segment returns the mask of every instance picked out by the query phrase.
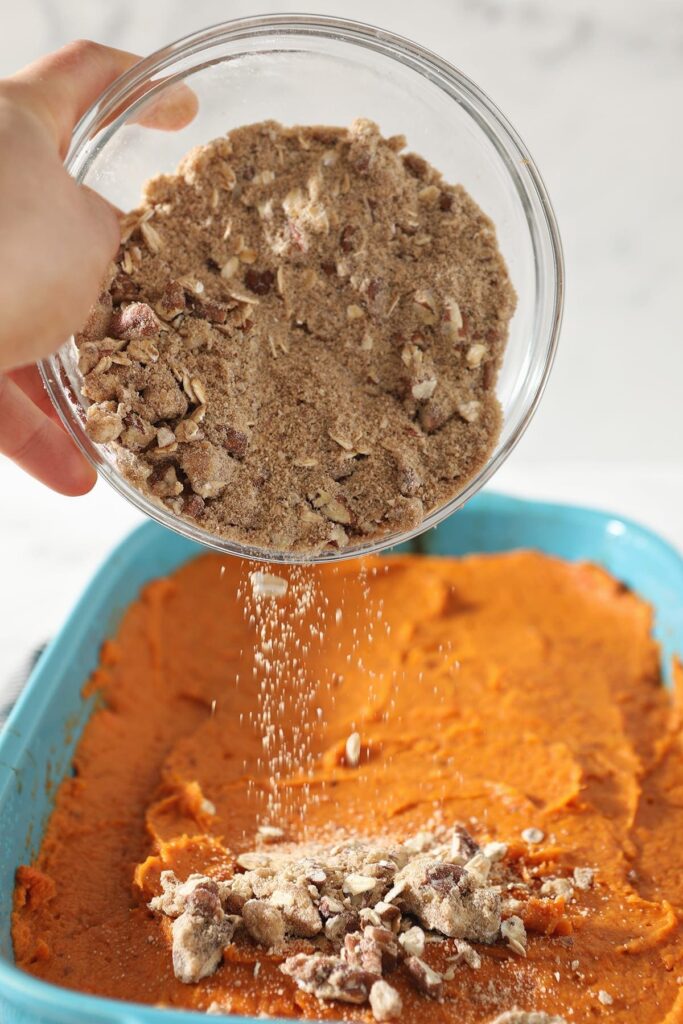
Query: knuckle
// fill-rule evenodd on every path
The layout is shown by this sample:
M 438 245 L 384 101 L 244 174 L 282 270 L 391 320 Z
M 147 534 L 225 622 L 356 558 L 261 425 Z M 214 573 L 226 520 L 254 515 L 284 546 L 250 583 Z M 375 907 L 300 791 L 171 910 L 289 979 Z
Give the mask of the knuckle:
M 89 39 L 79 38 L 68 43 L 59 50 L 56 56 L 57 66 L 63 70 L 73 73 L 80 69 L 97 61 L 104 49 L 101 45 Z
M 78 38 L 67 44 L 63 49 L 64 54 L 76 59 L 86 59 L 99 53 L 102 49 L 101 45 L 87 38 Z

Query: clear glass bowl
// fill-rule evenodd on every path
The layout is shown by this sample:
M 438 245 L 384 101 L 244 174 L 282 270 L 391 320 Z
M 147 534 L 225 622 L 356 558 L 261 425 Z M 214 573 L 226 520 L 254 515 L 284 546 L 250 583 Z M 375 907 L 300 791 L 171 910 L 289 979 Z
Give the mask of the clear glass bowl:
M 310 555 L 255 548 L 216 536 L 183 519 L 133 487 L 117 469 L 114 452 L 89 440 L 84 429 L 86 401 L 81 398 L 74 339 L 40 365 L 46 387 L 67 428 L 99 473 L 131 503 L 161 524 L 218 551 L 273 562 L 333 561 L 396 545 L 431 527 L 461 507 L 496 472 L 517 443 L 535 411 L 550 372 L 558 338 L 563 300 L 563 263 L 558 230 L 544 186 L 527 149 L 507 120 L 475 84 L 441 58 L 404 38 L 358 22 L 305 15 L 271 15 L 231 21 L 193 34 L 156 52 L 113 83 L 78 125 L 66 164 L 71 174 L 125 211 L 137 206 L 144 181 L 161 172 L 171 172 L 190 147 L 210 140 L 239 125 L 270 118 L 286 123 L 346 125 L 359 115 L 377 121 L 384 135 L 405 133 L 409 148 L 425 157 L 452 183 L 461 183 L 495 223 L 501 248 L 519 298 L 496 391 L 505 416 L 501 434 L 487 464 L 446 504 L 432 512 L 417 529 Z M 197 119 L 180 132 L 155 132 L 136 123 L 165 89 L 186 81 L 200 98 Z

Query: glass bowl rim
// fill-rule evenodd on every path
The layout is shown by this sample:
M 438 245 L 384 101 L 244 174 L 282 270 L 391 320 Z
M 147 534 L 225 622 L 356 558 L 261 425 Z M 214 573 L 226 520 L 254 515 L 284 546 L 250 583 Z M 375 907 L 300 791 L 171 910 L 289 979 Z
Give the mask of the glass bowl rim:
M 465 96 L 479 113 L 478 125 L 500 152 L 502 140 L 507 164 L 512 151 L 523 170 L 512 181 L 524 208 L 528 227 L 540 222 L 547 235 L 544 267 L 546 283 L 550 282 L 551 306 L 540 373 L 532 394 L 523 401 L 523 412 L 510 437 L 494 451 L 481 468 L 453 498 L 430 512 L 418 525 L 406 531 L 381 534 L 373 540 L 361 541 L 343 548 L 314 551 L 282 551 L 249 545 L 212 533 L 180 517 L 130 483 L 87 436 L 60 379 L 62 366 L 59 351 L 38 363 L 41 378 L 61 420 L 82 453 L 102 477 L 141 512 L 175 532 L 220 553 L 268 563 L 296 564 L 334 562 L 370 554 L 411 541 L 458 510 L 494 475 L 521 439 L 537 408 L 547 384 L 557 350 L 564 302 L 564 262 L 558 226 L 543 180 L 522 139 L 498 107 L 470 78 L 436 53 L 399 34 L 357 20 L 303 13 L 257 15 L 227 20 L 183 36 L 142 59 L 108 86 L 82 117 L 74 130 L 65 166 L 71 173 L 87 149 L 91 138 L 107 126 L 110 136 L 124 123 L 130 108 L 125 104 L 140 99 L 139 89 L 170 65 L 217 45 L 273 34 L 329 39 L 373 50 L 406 65 L 442 89 L 441 77 L 461 96 Z M 532 231 L 533 254 L 538 267 L 539 245 Z M 529 193 L 537 200 L 540 217 L 530 208 Z

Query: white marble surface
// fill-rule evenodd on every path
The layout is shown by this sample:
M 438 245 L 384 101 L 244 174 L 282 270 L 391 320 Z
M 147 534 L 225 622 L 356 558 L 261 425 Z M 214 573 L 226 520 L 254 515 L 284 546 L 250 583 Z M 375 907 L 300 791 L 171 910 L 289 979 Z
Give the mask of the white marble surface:
M 402 33 L 441 53 L 472 77 L 496 100 L 526 141 L 546 181 L 559 218 L 567 259 L 567 305 L 561 350 L 546 401 L 518 456 L 525 459 L 578 458 L 649 461 L 655 449 L 659 458 L 680 462 L 678 399 L 683 368 L 680 304 L 683 259 L 681 255 L 683 136 L 676 126 L 683 95 L 683 4 L 678 0 L 459 0 L 421 0 L 416 4 L 391 0 L 256 0 L 195 0 L 21 0 L 0 33 L 0 73 L 6 73 L 45 50 L 77 36 L 87 36 L 144 54 L 188 32 L 225 19 L 263 11 L 308 10 L 370 21 Z
M 268 0 L 263 7 L 281 12 L 305 7 L 318 13 L 338 13 L 383 25 L 433 48 L 462 68 L 496 100 L 524 137 L 545 178 L 560 222 L 567 259 L 567 308 L 559 358 L 543 405 L 527 435 L 494 484 L 500 489 L 606 507 L 649 523 L 683 548 L 683 467 L 680 416 L 683 345 L 680 311 L 683 137 L 675 127 L 683 92 L 683 7 L 678 0 L 467 0 L 423 0 L 417 5 L 380 0 L 307 0 L 306 5 Z M 102 483 L 85 499 L 69 500 L 47 493 L 0 461 L 0 564 L 3 580 L 0 622 L 0 686 L 33 646 L 53 633 L 103 555 L 138 517 Z M 0 34 L 0 74 L 5 74 L 48 49 L 82 35 L 145 54 L 173 38 L 231 16 L 259 13 L 263 6 L 244 0 L 196 0 L 21 0 Z

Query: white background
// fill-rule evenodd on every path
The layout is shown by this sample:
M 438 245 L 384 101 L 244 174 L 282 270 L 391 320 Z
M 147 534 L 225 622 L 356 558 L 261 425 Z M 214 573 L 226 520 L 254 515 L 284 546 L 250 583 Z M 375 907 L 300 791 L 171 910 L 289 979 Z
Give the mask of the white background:
M 674 0 L 422 0 L 415 4 L 397 0 L 303 0 L 296 4 L 232 0 L 20 0 L 4 20 L 0 41 L 0 76 L 75 37 L 84 36 L 145 54 L 176 37 L 226 18 L 271 11 L 308 10 L 369 21 L 400 32 L 441 53 L 474 79 L 502 108 L 527 143 L 545 179 L 559 219 L 567 263 L 567 303 L 560 353 L 542 408 L 514 455 L 495 481 L 495 488 L 603 507 L 643 520 L 683 547 L 681 402 L 683 373 L 683 136 L 679 125 L 683 100 L 683 4 Z M 0 459 L 0 603 L 0 686 L 19 667 L 23 658 L 58 627 L 91 572 L 112 545 L 139 517 L 102 483 L 84 500 L 53 496 Z

